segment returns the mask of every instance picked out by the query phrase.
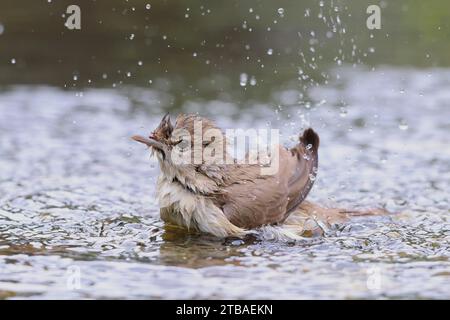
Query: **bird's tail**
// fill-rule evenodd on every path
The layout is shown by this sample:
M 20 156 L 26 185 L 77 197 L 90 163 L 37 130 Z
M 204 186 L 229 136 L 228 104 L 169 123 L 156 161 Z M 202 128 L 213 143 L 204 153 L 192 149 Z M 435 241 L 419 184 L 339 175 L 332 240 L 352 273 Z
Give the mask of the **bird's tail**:
M 287 241 L 286 242 L 308 239 L 319 236 L 323 236 L 332 231 L 336 225 L 340 225 L 348 221 L 352 218 L 358 216 L 373 216 L 390 214 L 386 210 L 378 208 L 374 209 L 359 210 L 336 208 L 326 208 L 305 200 L 281 225 L 274 225 L 264 226 L 258 229 L 258 236 L 263 240 Z

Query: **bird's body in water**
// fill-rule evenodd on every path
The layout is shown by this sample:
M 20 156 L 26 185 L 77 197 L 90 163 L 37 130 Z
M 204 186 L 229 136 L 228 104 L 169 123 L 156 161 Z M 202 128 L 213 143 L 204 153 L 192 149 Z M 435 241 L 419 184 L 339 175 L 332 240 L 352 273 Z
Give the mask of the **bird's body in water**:
M 290 149 L 277 145 L 277 170 L 270 174 L 261 174 L 261 164 L 240 164 L 226 152 L 228 142 L 211 120 L 195 115 L 178 115 L 174 126 L 167 114 L 149 137 L 134 136 L 133 139 L 149 146 L 158 159 L 161 171 L 157 184 L 157 195 L 160 207 L 161 218 L 167 223 L 220 237 L 241 237 L 258 229 L 266 238 L 287 239 L 295 239 L 301 236 L 319 234 L 330 224 L 344 220 L 349 215 L 372 214 L 378 211 L 360 212 L 326 208 L 304 201 L 314 182 L 317 173 L 319 137 L 312 129 L 306 129 L 300 137 L 297 145 Z

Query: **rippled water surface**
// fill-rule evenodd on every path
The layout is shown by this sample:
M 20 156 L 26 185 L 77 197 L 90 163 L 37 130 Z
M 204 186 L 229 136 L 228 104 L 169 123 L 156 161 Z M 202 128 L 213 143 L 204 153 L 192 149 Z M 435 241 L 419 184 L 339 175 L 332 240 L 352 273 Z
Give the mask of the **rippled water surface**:
M 0 298 L 378 298 L 450 298 L 450 238 L 449 207 L 450 172 L 450 71 L 443 69 L 412 70 L 404 69 L 380 69 L 376 71 L 351 69 L 340 73 L 340 84 L 319 86 L 309 92 L 312 105 L 297 105 L 298 91 L 288 90 L 273 93 L 282 103 L 282 107 L 255 103 L 242 110 L 227 101 L 187 102 L 182 109 L 213 117 L 224 127 L 271 127 L 283 129 L 283 142 L 291 144 L 291 136 L 310 124 L 321 134 L 319 176 L 309 198 L 322 204 L 349 207 L 383 207 L 393 213 L 389 216 L 354 219 L 321 238 L 314 238 L 295 243 L 220 240 L 207 236 L 187 235 L 177 230 L 165 229 L 159 218 L 153 189 L 159 168 L 146 149 L 130 140 L 130 135 L 148 133 L 162 117 L 164 102 L 171 97 L 163 91 L 131 87 L 119 89 L 90 89 L 81 93 L 37 86 L 4 87 L 0 95 Z

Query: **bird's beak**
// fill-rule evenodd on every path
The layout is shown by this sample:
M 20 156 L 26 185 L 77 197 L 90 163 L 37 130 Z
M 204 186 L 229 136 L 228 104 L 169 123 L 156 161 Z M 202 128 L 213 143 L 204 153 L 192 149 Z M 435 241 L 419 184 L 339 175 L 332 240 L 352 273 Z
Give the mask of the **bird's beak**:
M 150 147 L 153 147 L 162 151 L 164 151 L 164 144 L 156 140 L 151 138 L 147 138 L 139 135 L 136 135 L 131 138 L 136 141 L 144 144 Z

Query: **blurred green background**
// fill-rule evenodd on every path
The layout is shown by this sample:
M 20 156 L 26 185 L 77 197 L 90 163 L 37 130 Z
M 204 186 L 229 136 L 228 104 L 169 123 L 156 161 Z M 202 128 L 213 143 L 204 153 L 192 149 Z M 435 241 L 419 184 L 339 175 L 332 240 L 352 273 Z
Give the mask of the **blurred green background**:
M 343 65 L 365 66 L 372 68 L 382 65 L 425 67 L 446 67 L 450 65 L 450 1 L 446 0 L 322 1 L 301 0 L 289 1 L 257 1 L 157 0 L 1 0 L 0 5 L 0 87 L 16 84 L 43 84 L 78 90 L 88 87 L 118 87 L 132 85 L 168 90 L 175 98 L 170 102 L 174 108 L 187 99 L 214 99 L 233 100 L 236 104 L 250 99 L 267 101 L 274 87 L 293 87 L 305 91 L 309 87 L 330 80 L 330 70 Z M 66 7 L 75 3 L 81 7 L 81 30 L 68 30 L 64 25 Z M 366 28 L 367 8 L 371 3 L 381 6 L 381 30 L 370 30 Z

